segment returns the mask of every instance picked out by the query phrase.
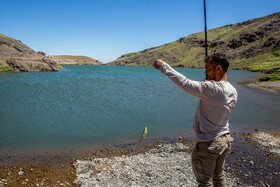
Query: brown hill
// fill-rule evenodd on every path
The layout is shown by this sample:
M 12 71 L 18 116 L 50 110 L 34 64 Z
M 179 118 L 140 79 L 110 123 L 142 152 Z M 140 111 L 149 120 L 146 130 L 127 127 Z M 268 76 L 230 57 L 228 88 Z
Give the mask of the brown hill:
M 61 65 L 93 65 L 99 65 L 104 64 L 101 61 L 97 60 L 94 59 L 86 56 L 79 56 L 63 55 L 57 55 L 55 56 L 50 56 L 50 59 L 54 60 L 56 62 Z

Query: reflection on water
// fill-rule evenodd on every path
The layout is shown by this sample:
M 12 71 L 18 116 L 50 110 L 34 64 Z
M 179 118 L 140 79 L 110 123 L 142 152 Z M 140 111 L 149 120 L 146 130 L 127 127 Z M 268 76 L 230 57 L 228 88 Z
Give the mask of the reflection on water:
M 168 78 L 152 67 L 125 67 L 103 66 L 65 66 L 66 70 L 58 72 L 23 73 L 0 73 L 0 150 L 8 151 L 20 149 L 40 149 L 63 148 L 67 149 L 102 144 L 130 141 L 138 141 L 144 127 L 148 126 L 148 137 L 175 135 L 190 135 L 192 130 L 192 122 L 198 100 L 175 86 Z M 241 71 L 229 71 L 230 80 L 238 90 L 239 98 L 237 106 L 232 114 L 230 124 L 233 129 L 260 128 L 279 128 L 280 99 L 279 95 L 249 89 L 236 83 L 246 79 L 254 78 L 257 74 Z M 204 76 L 204 69 L 176 69 L 193 80 L 202 80 Z

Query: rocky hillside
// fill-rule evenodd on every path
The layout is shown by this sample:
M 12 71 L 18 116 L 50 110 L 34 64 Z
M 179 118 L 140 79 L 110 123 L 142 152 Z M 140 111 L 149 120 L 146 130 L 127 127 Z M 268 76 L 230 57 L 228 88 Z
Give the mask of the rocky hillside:
M 50 59 L 54 60 L 56 62 L 61 65 L 99 65 L 104 64 L 101 61 L 97 60 L 94 59 L 86 56 L 78 56 L 62 55 L 59 55 L 55 56 L 50 56 Z
M 18 71 L 28 72 L 49 71 L 57 71 L 61 69 L 61 68 L 57 63 L 50 59 L 46 57 L 44 52 L 36 52 L 32 49 L 21 42 L 21 41 L 11 38 L 0 33 L 0 72 L 13 71 L 17 72 Z
M 231 63 L 230 69 L 248 69 L 254 71 L 280 71 L 280 57 L 271 53 L 274 50 L 278 51 L 279 49 L 278 45 L 280 41 L 280 12 L 240 23 L 227 25 L 219 28 L 212 29 L 208 31 L 208 38 L 209 54 L 216 52 L 221 52 L 227 55 Z M 203 61 L 205 54 L 205 48 L 204 32 L 200 32 L 167 44 L 161 46 L 155 47 L 141 51 L 123 55 L 114 61 L 110 62 L 109 65 L 122 65 L 145 66 L 151 66 L 156 59 L 161 59 L 166 61 L 173 66 L 182 67 L 203 67 L 204 65 Z

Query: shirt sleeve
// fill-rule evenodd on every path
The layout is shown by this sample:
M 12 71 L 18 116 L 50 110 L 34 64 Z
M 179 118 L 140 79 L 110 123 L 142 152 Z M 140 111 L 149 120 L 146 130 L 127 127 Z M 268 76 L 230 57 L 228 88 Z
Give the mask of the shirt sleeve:
M 176 71 L 172 68 L 166 63 L 164 62 L 161 66 L 159 70 L 164 74 L 168 76 L 174 83 L 185 91 L 194 96 L 197 97 L 202 100 L 206 98 L 210 95 L 213 95 L 214 90 L 214 86 L 212 81 L 194 81 L 187 78 L 183 75 Z

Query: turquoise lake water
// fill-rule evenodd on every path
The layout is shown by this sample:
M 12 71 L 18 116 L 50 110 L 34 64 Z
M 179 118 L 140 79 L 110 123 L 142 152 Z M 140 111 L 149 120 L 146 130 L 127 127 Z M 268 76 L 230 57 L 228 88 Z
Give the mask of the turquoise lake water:
M 90 66 L 64 66 L 65 70 L 56 72 L 22 73 L 0 73 L 0 151 L 37 150 L 60 149 L 72 149 L 90 146 L 128 142 L 139 142 L 144 126 L 148 126 L 148 133 L 147 138 L 165 136 L 187 136 L 191 135 L 193 119 L 198 101 L 195 97 L 189 95 L 172 83 L 168 77 L 151 67 Z M 239 99 L 236 107 L 231 116 L 230 125 L 232 131 L 244 131 L 257 128 L 272 129 L 280 129 L 280 95 L 249 89 L 236 83 L 245 80 L 253 79 L 259 74 L 242 71 L 229 71 L 229 79 L 236 88 L 239 94 Z M 178 68 L 177 70 L 188 77 L 195 80 L 204 80 L 204 69 L 190 69 Z

